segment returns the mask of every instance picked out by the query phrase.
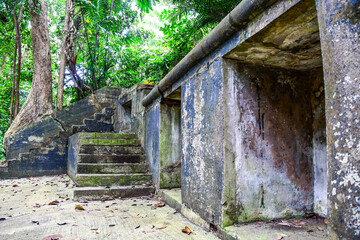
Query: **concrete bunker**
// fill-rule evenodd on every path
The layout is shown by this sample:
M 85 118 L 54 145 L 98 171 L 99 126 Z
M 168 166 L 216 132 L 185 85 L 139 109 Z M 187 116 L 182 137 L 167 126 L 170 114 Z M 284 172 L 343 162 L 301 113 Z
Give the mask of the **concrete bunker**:
M 159 188 L 181 188 L 181 88 L 179 88 L 169 95 L 160 102 L 159 143 Z
M 248 39 L 224 56 L 223 72 L 224 76 L 224 92 L 225 138 L 231 140 L 225 142 L 225 159 L 223 225 L 228 225 L 234 222 L 245 222 L 263 219 L 282 218 L 314 212 L 326 217 L 327 192 L 325 97 L 319 32 L 315 2 L 304 1 L 287 12 L 256 34 Z

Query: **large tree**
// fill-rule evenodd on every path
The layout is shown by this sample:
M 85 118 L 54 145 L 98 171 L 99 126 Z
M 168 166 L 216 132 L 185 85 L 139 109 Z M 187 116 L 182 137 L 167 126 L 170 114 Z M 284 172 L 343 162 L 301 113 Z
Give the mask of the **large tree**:
M 60 70 L 58 84 L 57 94 L 56 109 L 61 110 L 63 106 L 64 83 L 65 73 L 65 68 L 68 63 L 69 65 L 69 60 L 72 60 L 74 55 L 74 46 L 73 41 L 74 27 L 73 20 L 75 8 L 75 4 L 74 0 L 66 0 L 66 9 L 64 25 L 63 30 L 63 34 L 61 47 L 60 64 Z
M 31 89 L 26 101 L 5 135 L 5 139 L 18 130 L 40 119 L 50 115 L 53 113 L 52 104 L 52 83 L 51 60 L 50 42 L 49 35 L 47 10 L 46 1 L 44 0 L 40 0 L 35 3 L 30 1 L 30 10 L 29 8 L 32 29 L 31 30 L 33 57 L 33 79 Z

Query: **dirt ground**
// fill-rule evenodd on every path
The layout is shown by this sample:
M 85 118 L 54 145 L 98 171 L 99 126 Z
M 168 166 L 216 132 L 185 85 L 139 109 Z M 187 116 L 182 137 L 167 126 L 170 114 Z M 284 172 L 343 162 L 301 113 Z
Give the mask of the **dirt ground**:
M 112 239 L 116 240 L 129 239 L 218 239 L 215 235 L 197 226 L 168 206 L 156 205 L 162 202 L 154 198 L 115 199 L 106 201 L 76 202 L 72 200 L 72 191 L 73 185 L 68 176 L 64 175 L 8 180 L 0 180 L 0 240 L 38 240 L 49 239 L 71 240 Z M 186 226 L 193 232 L 189 235 L 182 231 Z

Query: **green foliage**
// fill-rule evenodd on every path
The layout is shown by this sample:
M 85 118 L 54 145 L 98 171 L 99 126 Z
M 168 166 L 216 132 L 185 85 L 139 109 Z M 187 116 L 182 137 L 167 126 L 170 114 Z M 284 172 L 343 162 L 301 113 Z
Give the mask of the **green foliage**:
M 152 10 L 153 0 L 75 0 L 75 12 L 74 23 L 76 30 L 74 41 L 77 73 L 83 82 L 94 90 L 105 86 L 130 87 L 134 84 L 142 82 L 158 82 L 232 9 L 238 4 L 239 0 L 223 1 L 225 0 L 197 1 L 173 0 L 170 2 L 162 2 L 162 4 L 175 4 L 174 8 L 153 14 L 157 15 L 162 23 L 161 31 L 164 37 L 160 38 L 150 31 L 142 29 L 139 24 L 143 19 L 144 14 Z M 30 89 L 33 75 L 31 28 L 29 13 L 29 6 L 30 0 L 0 0 L 0 58 L 5 55 L 4 69 L 0 73 L 0 149 L 2 148 L 3 136 L 9 126 L 9 112 L 12 84 L 15 35 L 13 13 L 15 7 L 17 15 L 21 6 L 23 6 L 23 16 L 21 20 L 22 54 L 20 97 L 20 106 L 24 103 Z M 59 66 L 61 43 L 65 14 L 66 0 L 48 0 L 48 9 L 53 81 L 53 101 L 55 105 L 57 88 L 57 80 L 59 76 Z M 68 106 L 78 98 L 71 75 L 67 70 L 66 74 L 64 94 L 64 105 Z M 87 89 L 86 94 L 92 93 Z M 0 151 L 0 160 L 2 155 Z

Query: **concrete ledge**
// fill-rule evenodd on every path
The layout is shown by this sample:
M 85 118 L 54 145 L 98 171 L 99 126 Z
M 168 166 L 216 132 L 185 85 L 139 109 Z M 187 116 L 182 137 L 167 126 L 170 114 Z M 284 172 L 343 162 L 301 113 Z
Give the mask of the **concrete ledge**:
M 187 218 L 192 222 L 198 225 L 208 231 L 210 230 L 209 224 L 198 215 L 184 205 L 182 204 L 181 197 L 181 190 L 179 189 L 174 189 L 170 190 L 168 189 L 163 189 L 160 191 L 161 197 L 161 199 L 165 202 L 171 207 L 173 208 Z

